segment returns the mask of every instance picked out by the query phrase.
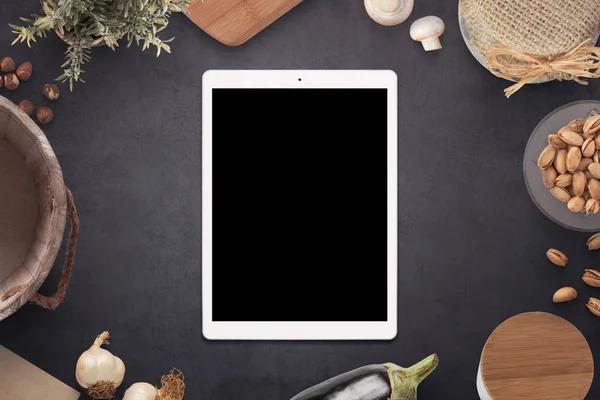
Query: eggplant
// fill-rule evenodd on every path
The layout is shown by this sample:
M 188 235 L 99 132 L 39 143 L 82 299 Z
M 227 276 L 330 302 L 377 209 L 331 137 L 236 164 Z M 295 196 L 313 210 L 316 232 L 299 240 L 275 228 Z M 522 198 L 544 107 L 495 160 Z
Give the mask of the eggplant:
M 337 376 L 310 388 L 294 396 L 291 400 L 417 400 L 417 387 L 437 366 L 439 362 L 437 355 L 433 354 L 409 368 L 404 368 L 391 363 L 368 365 Z

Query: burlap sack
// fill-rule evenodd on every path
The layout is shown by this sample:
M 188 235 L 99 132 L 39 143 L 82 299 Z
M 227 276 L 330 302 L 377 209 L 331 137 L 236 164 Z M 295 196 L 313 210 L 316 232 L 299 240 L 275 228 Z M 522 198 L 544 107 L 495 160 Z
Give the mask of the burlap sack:
M 591 78 L 590 74 L 577 74 L 577 66 L 587 72 L 594 59 L 590 59 L 588 63 L 574 65 L 573 60 L 582 61 L 582 55 L 594 53 L 592 41 L 600 30 L 600 0 L 460 0 L 461 17 L 468 28 L 471 41 L 475 48 L 485 56 L 489 64 L 490 52 L 497 53 L 499 48 L 507 48 L 512 55 L 502 53 L 501 63 L 505 70 L 512 65 L 521 66 L 533 62 L 526 56 L 533 56 L 543 64 L 533 66 L 547 71 L 536 78 L 557 79 L 573 79 L 581 83 L 577 78 Z M 556 71 L 546 63 L 568 55 L 569 62 L 565 70 L 561 70 L 558 66 Z M 513 76 L 502 76 L 510 79 L 521 80 L 527 73 L 520 71 Z

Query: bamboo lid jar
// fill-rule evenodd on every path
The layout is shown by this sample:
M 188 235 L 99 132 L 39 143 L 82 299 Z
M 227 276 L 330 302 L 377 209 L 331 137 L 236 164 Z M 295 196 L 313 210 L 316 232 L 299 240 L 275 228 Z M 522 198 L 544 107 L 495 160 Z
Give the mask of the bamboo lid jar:
M 519 399 L 570 400 L 584 399 L 592 383 L 594 368 L 592 354 L 585 338 L 573 325 L 558 316 L 541 312 L 532 312 L 517 315 L 509 319 L 496 328 L 486 343 L 481 358 L 477 379 L 477 388 L 481 400 L 515 400 Z

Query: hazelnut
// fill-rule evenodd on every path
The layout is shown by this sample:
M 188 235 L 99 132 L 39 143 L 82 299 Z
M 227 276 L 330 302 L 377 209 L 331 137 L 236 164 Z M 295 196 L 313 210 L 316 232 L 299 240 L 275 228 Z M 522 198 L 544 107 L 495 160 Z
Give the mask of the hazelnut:
M 42 124 L 46 124 L 50 123 L 53 119 L 53 112 L 50 108 L 46 107 L 40 107 L 37 111 L 37 117 L 38 121 Z
M 26 62 L 22 64 L 17 68 L 16 73 L 17 77 L 22 81 L 27 81 L 31 78 L 33 67 L 31 62 Z
M 20 82 L 16 75 L 13 73 L 9 73 L 4 76 L 4 84 L 7 89 L 12 90 L 16 90 L 18 87 Z
M 53 84 L 45 84 L 43 88 L 42 92 L 45 97 L 49 100 L 53 101 L 57 100 L 60 96 L 60 91 L 57 85 Z
M 17 105 L 29 116 L 30 116 L 34 113 L 35 107 L 33 103 L 31 101 L 27 100 L 23 100 Z
M 11 57 L 6 57 L 1 60 L 0 61 L 0 70 L 3 72 L 7 73 L 14 72 L 16 68 L 16 65 L 14 61 Z

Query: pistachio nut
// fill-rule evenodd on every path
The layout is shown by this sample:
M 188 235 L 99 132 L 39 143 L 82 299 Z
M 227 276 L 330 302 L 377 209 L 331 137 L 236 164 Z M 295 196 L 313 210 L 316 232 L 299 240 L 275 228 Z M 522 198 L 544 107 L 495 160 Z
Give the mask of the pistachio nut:
M 566 188 L 571 197 L 576 197 L 577 195 L 574 190 L 572 186 Z
M 585 176 L 585 173 L 581 171 L 576 171 L 573 175 L 572 184 L 573 192 L 575 196 L 582 196 L 585 191 L 587 182 L 587 180 Z
M 566 143 L 560 139 L 558 135 L 556 134 L 552 134 L 548 136 L 548 144 L 553 147 L 558 149 L 562 149 L 567 147 Z
M 581 161 L 582 157 L 581 152 L 579 147 L 573 147 L 568 150 L 566 161 L 566 167 L 569 172 L 574 172 L 578 167 Z M 544 165 L 549 166 L 543 162 L 547 162 L 550 157 L 554 158 L 555 155 L 552 155 L 552 152 L 548 151 L 545 155 L 543 154 L 540 155 L 540 161 L 538 161 L 540 168 L 545 169 Z M 550 147 L 553 151 L 554 149 Z
M 600 209 L 600 204 L 597 200 L 589 198 L 586 202 L 585 209 L 587 214 L 591 214 L 592 215 L 597 213 Z
M 591 312 L 597 316 L 600 316 L 600 301 L 596 298 L 589 298 L 588 303 L 587 301 L 586 305 Z
M 597 136 L 595 139 L 595 145 L 597 149 L 600 149 L 600 136 Z
M 585 121 L 584 119 L 578 119 L 571 121 L 568 125 L 569 128 L 574 131 L 578 133 L 583 133 L 583 128 Z
M 586 179 L 588 180 L 592 178 L 594 178 L 594 177 L 591 173 L 591 172 L 587 170 L 585 171 L 584 171 Z
M 554 185 L 559 186 L 565 188 L 571 185 L 573 180 L 573 175 L 569 173 L 565 173 L 557 176 L 555 180 Z M 544 173 L 551 170 L 557 171 L 553 168 L 549 168 L 545 170 L 544 169 Z
M 553 162 L 556 154 L 556 150 L 555 148 L 551 146 L 547 146 L 541 153 L 538 159 L 538 163 L 537 164 L 542 170 L 547 168 L 552 165 Z M 579 163 L 580 159 L 578 162 Z
M 598 150 L 596 150 L 592 158 L 593 162 L 597 162 L 596 163 L 600 162 L 600 150 Z M 597 144 L 596 147 L 598 149 L 599 147 Z
M 545 188 L 549 188 L 555 185 L 555 180 L 557 179 L 557 175 L 558 175 L 555 169 L 551 166 L 550 166 L 543 171 L 543 181 Z
M 558 266 L 564 267 L 568 264 L 568 259 L 565 254 L 560 251 L 556 249 L 548 249 L 546 253 L 547 258 L 554 264 Z
M 561 149 L 557 151 L 554 162 L 554 166 L 557 171 L 559 174 L 563 174 L 567 172 L 566 166 L 566 162 L 567 150 L 565 149 Z
M 579 196 L 578 196 L 571 198 L 567 204 L 568 209 L 573 212 L 579 212 L 583 210 L 584 210 L 585 204 L 586 202 L 583 197 Z
M 588 250 L 596 250 L 600 249 L 600 233 L 597 233 L 593 235 L 586 241 L 587 248 L 588 246 Z
M 570 301 L 576 298 L 577 296 L 577 292 L 574 288 L 570 287 L 564 287 L 555 292 L 553 296 L 553 302 L 557 303 Z
M 583 128 L 583 133 L 589 134 L 590 133 L 595 133 L 599 131 L 600 131 L 600 115 L 596 115 L 589 118 L 585 121 Z
M 550 193 L 558 200 L 562 202 L 567 203 L 572 197 L 568 190 L 564 188 L 556 186 L 550 188 Z
M 588 167 L 588 169 L 593 176 L 600 179 L 600 163 L 591 163 Z
M 583 133 L 581 135 L 584 140 L 590 139 L 594 140 L 597 134 L 595 133 L 591 133 L 587 134 Z
M 584 157 L 592 157 L 595 151 L 595 144 L 594 139 L 589 139 L 585 140 L 582 146 L 581 150 Z
M 583 281 L 590 286 L 595 287 L 600 287 L 600 272 L 593 270 L 589 269 L 585 269 L 585 271 L 582 277 Z
M 576 170 L 579 171 L 583 171 L 587 170 L 589 165 L 593 163 L 593 159 L 591 158 L 582 158 Z
M 566 127 L 561 129 L 558 133 L 559 138 L 565 142 L 566 144 L 576 146 L 582 146 L 584 140 L 582 136 L 580 134 L 573 131 L 570 128 Z
M 587 183 L 587 187 L 591 197 L 592 198 L 597 200 L 600 199 L 600 181 L 597 180 L 599 179 L 594 178 L 590 179 L 589 179 Z

